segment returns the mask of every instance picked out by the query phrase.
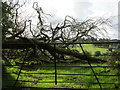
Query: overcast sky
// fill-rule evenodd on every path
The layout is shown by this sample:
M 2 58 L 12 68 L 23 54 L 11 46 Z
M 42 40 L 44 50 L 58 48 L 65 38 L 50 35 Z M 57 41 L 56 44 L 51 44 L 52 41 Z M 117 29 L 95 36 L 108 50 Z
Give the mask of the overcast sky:
M 53 21 L 56 20 L 60 21 L 64 20 L 65 16 L 68 15 L 72 16 L 77 19 L 79 20 L 83 20 L 88 18 L 91 17 L 96 17 L 100 16 L 101 17 L 108 18 L 112 16 L 113 18 L 113 16 L 117 17 L 118 13 L 118 1 L 120 0 L 27 0 L 26 5 L 23 10 L 24 11 L 26 12 L 22 15 L 27 18 L 29 18 L 27 17 L 31 15 L 34 16 L 36 11 L 32 8 L 32 6 L 34 2 L 38 2 L 39 6 L 43 9 L 45 13 L 51 14 L 51 15 L 55 17 L 50 19 L 52 20 L 50 21 L 52 21 L 53 18 Z M 115 22 L 112 24 L 117 24 L 117 21 L 112 20 Z M 24 0 L 20 0 L 21 3 L 26 0 Z M 112 35 L 112 37 L 113 37 L 117 35 Z M 113 32 L 116 33 L 116 31 Z M 115 25 L 114 27 L 116 27 Z
M 117 15 L 118 9 L 117 11 L 118 7 L 118 1 L 120 0 L 27 0 L 26 8 L 29 8 L 29 11 L 27 11 L 31 13 L 33 11 L 32 6 L 33 2 L 38 2 L 40 7 L 42 7 L 44 11 L 45 10 L 47 12 L 57 16 L 58 17 L 63 19 L 66 15 L 69 15 L 79 19 L 84 19 L 91 16 L 93 17 L 94 16 L 101 16 L 106 17 L 113 16 Z M 20 0 L 21 2 L 26 0 Z

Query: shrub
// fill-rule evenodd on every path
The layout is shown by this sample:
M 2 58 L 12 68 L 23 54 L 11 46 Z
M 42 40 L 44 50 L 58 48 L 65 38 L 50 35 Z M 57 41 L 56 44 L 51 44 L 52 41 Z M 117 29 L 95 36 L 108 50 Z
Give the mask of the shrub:
M 116 51 L 111 52 L 109 57 L 107 61 L 109 65 L 113 66 L 115 68 L 120 68 L 120 51 L 118 50 L 114 50 Z
M 113 48 L 108 48 L 108 51 L 112 52 L 113 50 Z
M 104 53 L 101 55 L 105 56 L 108 56 L 109 54 L 109 52 Z
M 96 51 L 94 55 L 96 56 L 100 56 L 101 54 L 101 52 L 100 51 Z

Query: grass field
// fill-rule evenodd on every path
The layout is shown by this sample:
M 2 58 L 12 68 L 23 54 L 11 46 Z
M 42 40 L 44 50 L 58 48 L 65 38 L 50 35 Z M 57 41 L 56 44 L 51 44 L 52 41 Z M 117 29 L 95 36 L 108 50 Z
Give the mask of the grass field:
M 91 84 L 93 83 L 97 83 L 97 82 L 94 76 L 75 75 L 57 75 L 58 82 L 65 82 L 63 83 L 58 83 L 58 85 L 56 85 L 54 84 L 55 78 L 54 74 L 21 74 L 24 73 L 53 73 L 55 72 L 54 67 L 39 67 L 37 66 L 33 68 L 23 68 L 23 69 L 19 78 L 19 80 L 34 81 L 32 82 L 22 82 L 24 83 L 18 82 L 17 84 L 18 86 L 22 85 L 27 86 L 46 88 L 67 88 L 65 87 L 70 88 L 99 88 L 99 85 L 97 84 Z M 93 74 L 90 68 L 82 67 L 58 67 L 57 69 L 57 73 L 60 74 L 90 74 L 94 75 Z M 15 80 L 17 78 L 17 74 L 14 73 L 18 73 L 19 69 L 15 67 L 11 68 L 10 67 L 6 67 L 6 71 L 11 74 L 9 74 L 8 78 L 5 78 L 4 81 L 3 86 L 9 85 L 13 86 L 14 82 L 15 81 L 8 82 L 8 80 Z M 116 75 L 118 71 L 116 70 L 109 69 L 111 68 L 94 67 L 95 72 L 100 75 Z M 98 76 L 100 83 L 118 83 L 118 77 L 114 76 Z M 76 64 L 57 64 L 57 66 L 88 66 L 88 64 L 74 63 Z M 115 86 L 115 84 L 102 84 L 102 87 L 105 88 L 114 88 Z M 101 66 L 101 64 L 92 64 L 92 66 Z M 54 82 L 52 83 L 41 83 L 43 82 Z M 107 66 L 106 64 L 102 64 L 102 66 Z M 53 64 L 49 64 L 50 66 L 54 66 Z M 82 82 L 86 82 L 87 83 L 82 83 Z M 44 64 L 46 65 L 48 66 L 48 64 Z
M 28 67 L 24 67 L 19 78 L 19 80 L 33 81 L 31 82 L 23 82 L 19 81 L 17 82 L 17 86 L 25 86 L 47 88 L 99 88 L 99 85 L 98 85 L 96 80 L 94 76 L 89 76 L 89 75 L 93 74 L 90 68 L 91 67 L 57 67 L 57 79 L 58 83 L 59 84 L 55 85 L 55 77 L 54 72 L 55 74 L 54 65 L 55 64 L 44 64 L 42 65 L 49 66 L 54 66 L 52 67 L 48 67 L 34 66 L 27 68 Z M 19 67 L 15 66 L 16 67 L 6 67 L 8 66 L 4 67 L 4 71 L 6 74 L 6 72 L 10 74 L 3 75 L 3 87 L 8 86 L 13 86 L 18 75 L 17 73 L 19 72 Z M 101 83 L 110 83 L 108 84 L 100 84 L 102 85 L 102 88 L 115 88 L 115 86 L 117 86 L 118 81 L 118 77 L 116 76 L 97 76 L 100 82 Z M 108 68 L 99 67 L 95 67 L 93 68 L 96 73 L 96 74 L 101 75 L 117 75 L 118 71 L 117 69 L 113 69 L 106 67 Z M 101 53 L 106 53 L 107 51 L 107 49 L 105 48 L 100 48 L 94 47 L 91 43 L 90 45 L 86 44 L 87 45 L 83 45 L 83 48 L 87 51 L 92 54 L 93 56 L 96 51 L 101 51 Z M 57 66 L 89 66 L 88 64 L 84 64 L 79 62 L 80 63 L 70 63 L 72 64 L 64 63 L 57 63 Z M 106 63 L 102 64 L 95 63 L 91 65 L 94 66 L 109 66 Z M 85 75 L 62 75 L 63 74 L 87 74 Z M 78 47 L 76 47 L 72 49 L 77 49 L 80 53 L 81 51 L 82 50 Z M 23 73 L 33 73 L 31 74 L 21 74 Z M 43 73 L 41 74 L 32 74 L 34 73 Z M 44 73 L 50 73 L 48 74 L 42 74 Z M 112 83 L 116 83 L 117 84 L 112 84 Z M 47 82 L 49 83 L 44 83 Z M 60 73 L 61 75 L 59 75 Z M 51 73 L 53 74 L 50 74 Z M 51 82 L 53 83 L 50 83 Z M 64 83 L 61 83 L 62 82 Z
M 88 52 L 92 55 L 94 55 L 96 51 L 100 51 L 101 53 L 102 54 L 107 52 L 109 50 L 106 48 L 102 48 L 96 47 L 92 44 L 84 44 L 82 45 L 84 50 Z M 71 49 L 78 50 L 79 52 L 83 52 L 82 51 L 79 45 L 78 45 L 75 47 Z

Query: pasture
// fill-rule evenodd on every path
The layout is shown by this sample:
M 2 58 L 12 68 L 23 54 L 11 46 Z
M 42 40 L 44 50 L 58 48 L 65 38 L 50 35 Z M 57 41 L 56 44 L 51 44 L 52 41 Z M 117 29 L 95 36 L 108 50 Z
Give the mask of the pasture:
M 57 85 L 55 85 L 55 77 L 54 72 L 55 74 L 54 64 L 52 63 L 48 64 L 44 63 L 41 65 L 36 65 L 23 67 L 18 81 L 16 86 L 23 86 L 32 87 L 49 88 L 92 88 L 99 88 L 99 85 L 98 85 L 96 80 L 88 64 L 86 63 L 76 62 L 78 63 L 57 63 Z M 103 89 L 104 88 L 115 88 L 117 85 L 118 87 L 118 77 L 113 75 L 117 75 L 118 74 L 118 70 L 110 67 L 104 67 L 106 66 L 110 66 L 106 63 L 92 63 L 93 68 L 95 72 L 96 73 L 100 83 L 101 83 Z M 6 66 L 5 68 L 4 66 L 4 71 L 2 71 L 9 74 L 3 74 L 3 87 L 8 86 L 13 86 L 18 75 L 18 74 L 20 67 L 18 66 L 10 67 Z M 93 56 L 96 51 L 100 51 L 101 53 L 105 53 L 107 52 L 107 48 L 100 48 L 93 46 L 95 45 L 89 44 L 91 45 L 85 44 L 87 45 L 83 45 L 83 48 Z M 73 49 L 77 50 L 80 52 L 82 52 L 80 48 L 76 47 L 73 47 Z M 105 66 L 103 67 L 98 67 L 100 66 Z M 46 67 L 43 67 L 44 66 Z M 76 75 L 73 75 L 74 74 Z
M 53 67 L 45 67 L 37 66 L 33 68 L 34 67 L 23 67 L 23 69 L 19 78 L 19 80 L 17 84 L 17 86 L 21 86 L 33 87 L 50 88 L 99 88 L 99 85 L 98 85 L 96 80 L 94 76 L 86 76 L 90 74 L 94 75 L 93 74 L 90 68 L 91 67 L 83 67 L 86 66 L 90 66 L 87 64 L 78 63 L 70 64 L 66 64 L 61 63 L 57 64 L 58 68 L 57 66 L 57 79 L 58 83 L 56 86 L 54 82 L 55 81 L 55 77 L 53 73 L 55 72 L 54 68 L 54 65 L 52 64 L 45 64 L 45 66 L 53 66 Z M 118 81 L 118 77 L 116 76 L 98 76 L 100 83 L 103 83 L 102 86 L 104 88 L 113 88 L 117 85 Z M 10 73 L 8 77 L 3 80 L 4 86 L 7 85 L 11 85 L 12 87 L 18 75 L 19 68 L 14 67 L 10 68 L 11 67 L 6 67 L 6 71 L 9 73 Z M 101 75 L 117 75 L 117 70 L 110 69 L 109 67 L 108 68 L 98 67 L 93 67 L 96 66 L 108 66 L 107 64 L 92 64 L 93 68 L 96 73 L 96 74 Z M 82 67 L 60 67 L 61 66 L 84 66 Z M 29 81 L 33 81 L 31 82 L 21 82 L 21 80 Z M 38 74 L 40 73 L 50 73 L 48 74 Z M 85 75 L 76 75 L 78 74 L 87 74 Z M 31 73 L 29 74 L 21 74 L 23 73 Z M 77 74 L 75 75 L 68 75 L 70 74 Z M 63 74 L 68 74 L 66 75 L 61 75 Z M 112 83 L 116 83 L 117 84 L 112 84 Z M 103 84 L 105 83 L 109 83 L 107 84 Z M 47 82 L 49 83 L 44 83 Z M 37 74 L 34 74 L 35 73 Z M 13 81 L 10 81 L 11 80 Z M 61 83 L 62 82 L 64 83 Z

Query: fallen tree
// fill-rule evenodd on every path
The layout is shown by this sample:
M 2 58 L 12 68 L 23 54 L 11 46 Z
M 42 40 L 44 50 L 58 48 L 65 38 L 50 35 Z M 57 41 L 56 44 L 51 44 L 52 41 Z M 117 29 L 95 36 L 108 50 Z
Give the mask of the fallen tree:
M 76 52 L 69 48 L 69 47 L 71 44 L 69 43 L 74 43 L 79 42 L 83 39 L 86 38 L 91 40 L 98 37 L 100 34 L 103 35 L 105 35 L 102 33 L 106 32 L 105 30 L 105 26 L 110 24 L 108 23 L 106 19 L 100 17 L 94 18 L 90 18 L 86 20 L 80 22 L 72 17 L 67 15 L 63 21 L 62 23 L 58 22 L 55 24 L 52 23 L 47 20 L 46 16 L 51 16 L 49 15 L 44 13 L 42 9 L 42 7 L 39 7 L 37 2 L 34 2 L 33 4 L 33 8 L 36 12 L 37 16 L 37 20 L 36 25 L 33 25 L 32 21 L 35 18 L 29 19 L 21 20 L 19 14 L 20 16 L 19 9 L 24 5 L 19 5 L 19 1 L 20 0 L 15 4 L 11 2 L 10 4 L 6 2 L 1 4 L 9 6 L 7 7 L 3 7 L 4 17 L 2 17 L 3 20 L 1 26 L 2 24 L 3 32 L 3 49 L 6 48 L 11 49 L 16 48 L 20 49 L 33 48 L 35 52 L 35 47 L 39 48 L 40 49 L 46 50 L 45 52 L 41 50 L 42 53 L 50 58 L 49 55 L 49 54 L 54 57 L 51 58 L 58 58 L 58 54 L 63 54 L 75 57 L 75 58 L 79 58 L 81 60 L 86 60 L 86 56 L 84 54 Z M 89 60 L 95 62 L 103 62 L 105 61 L 89 56 L 88 55 Z M 58 45 L 57 44 L 55 48 L 53 43 L 57 43 L 55 42 L 60 42 L 62 46 Z
M 51 55 L 57 59 L 56 52 L 58 54 L 62 54 L 72 56 L 81 60 L 86 60 L 86 57 L 87 56 L 82 53 L 76 52 L 73 50 L 68 49 L 66 48 L 62 48 L 56 45 L 59 45 L 54 43 L 53 44 L 49 43 L 46 43 L 41 41 L 30 39 L 10 39 L 12 40 L 5 41 L 2 46 L 3 46 L 3 49 L 24 49 L 38 47 L 36 48 L 47 50 Z M 88 56 L 87 57 L 88 58 L 90 62 L 105 62 L 105 61 L 94 57 Z M 57 46 L 54 46 L 55 45 Z

